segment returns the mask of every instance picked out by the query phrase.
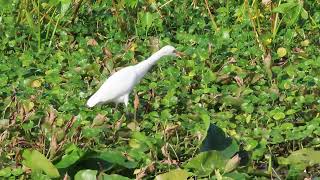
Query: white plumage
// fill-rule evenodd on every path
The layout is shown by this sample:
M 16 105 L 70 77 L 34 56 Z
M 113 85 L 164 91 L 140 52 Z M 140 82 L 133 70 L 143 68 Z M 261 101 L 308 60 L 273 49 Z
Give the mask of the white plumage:
M 98 90 L 98 91 L 91 96 L 87 102 L 87 107 L 92 107 L 98 104 L 103 103 L 113 102 L 117 104 L 120 103 L 124 103 L 127 108 L 129 99 L 129 95 L 136 84 L 138 84 L 141 79 L 148 71 L 161 57 L 169 55 L 174 56 L 179 56 L 183 54 L 177 51 L 176 51 L 174 47 L 167 45 L 155 53 L 147 59 L 135 65 L 126 67 L 115 73 L 106 80 L 103 84 Z

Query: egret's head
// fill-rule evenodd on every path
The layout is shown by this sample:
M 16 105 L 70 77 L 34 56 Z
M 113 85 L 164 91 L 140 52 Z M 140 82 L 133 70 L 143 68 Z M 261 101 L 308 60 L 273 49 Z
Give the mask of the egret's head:
M 176 50 L 173 46 L 169 45 L 167 45 L 165 46 L 164 47 L 160 49 L 160 53 L 164 56 L 167 55 L 180 57 L 184 54 Z

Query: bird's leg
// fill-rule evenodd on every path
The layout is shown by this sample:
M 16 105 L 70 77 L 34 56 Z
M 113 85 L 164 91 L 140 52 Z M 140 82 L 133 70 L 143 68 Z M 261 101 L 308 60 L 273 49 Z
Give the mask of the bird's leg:
M 127 105 L 126 108 L 126 116 L 129 116 L 129 113 Z
M 129 95 L 129 94 L 125 94 L 127 95 L 124 95 L 124 101 L 126 112 L 126 116 L 130 115 L 129 114 L 129 113 L 128 109 L 129 111 L 128 107 Z
M 115 106 L 115 108 L 112 108 L 112 112 L 110 113 L 114 114 L 118 106 L 118 103 L 116 103 Z

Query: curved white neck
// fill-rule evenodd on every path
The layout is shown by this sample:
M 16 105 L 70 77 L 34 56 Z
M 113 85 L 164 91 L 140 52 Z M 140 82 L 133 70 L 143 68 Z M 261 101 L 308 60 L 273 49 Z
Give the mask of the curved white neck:
M 135 68 L 136 73 L 139 79 L 141 79 L 155 63 L 163 56 L 165 56 L 159 51 L 155 53 L 147 59 L 139 63 L 134 66 Z
M 145 61 L 149 62 L 151 65 L 151 66 L 155 64 L 162 56 L 165 56 L 160 52 L 162 51 L 157 51 L 157 52 L 150 56 L 148 59 L 144 60 Z

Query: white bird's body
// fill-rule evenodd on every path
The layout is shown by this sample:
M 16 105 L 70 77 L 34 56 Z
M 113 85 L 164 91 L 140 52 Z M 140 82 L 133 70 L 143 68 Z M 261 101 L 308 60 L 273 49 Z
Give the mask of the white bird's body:
M 138 84 L 141 79 L 156 62 L 163 56 L 169 55 L 178 56 L 181 54 L 176 51 L 174 47 L 170 46 L 165 46 L 154 54 L 149 58 L 135 65 L 126 67 L 115 73 L 106 80 L 96 93 L 91 96 L 87 102 L 87 107 L 92 107 L 97 104 L 102 103 L 115 102 L 116 104 L 123 103 L 127 106 L 129 99 L 129 95 L 133 89 L 136 84 Z

